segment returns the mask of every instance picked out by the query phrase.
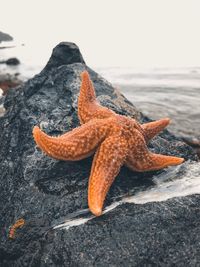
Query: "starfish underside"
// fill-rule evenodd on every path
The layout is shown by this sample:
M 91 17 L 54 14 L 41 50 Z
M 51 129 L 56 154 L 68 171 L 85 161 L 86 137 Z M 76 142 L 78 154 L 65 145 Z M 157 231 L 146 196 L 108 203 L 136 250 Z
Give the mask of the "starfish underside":
M 82 81 L 78 103 L 78 114 L 80 122 L 82 125 L 58 137 L 53 137 L 49 136 L 39 129 L 36 125 L 33 130 L 33 134 L 35 141 L 40 148 L 49 156 L 59 160 L 74 161 L 83 159 L 90 156 L 95 153 L 89 180 L 88 197 L 88 204 L 91 212 L 97 216 L 101 215 L 104 201 L 108 191 L 123 164 L 132 170 L 141 172 L 146 171 L 158 170 L 171 165 L 177 165 L 183 162 L 183 158 L 162 155 L 152 153 L 148 150 L 147 145 L 148 141 L 160 132 L 169 124 L 170 120 L 167 118 L 161 120 L 140 125 L 135 119 L 117 114 L 113 111 L 107 108 L 102 106 L 97 102 L 94 88 L 87 71 L 82 72 Z

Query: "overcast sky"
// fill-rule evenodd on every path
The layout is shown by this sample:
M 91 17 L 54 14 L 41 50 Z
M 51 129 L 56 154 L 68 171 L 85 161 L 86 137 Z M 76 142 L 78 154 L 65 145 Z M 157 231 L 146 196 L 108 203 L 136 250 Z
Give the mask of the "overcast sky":
M 151 67 L 169 67 L 192 66 L 200 66 L 200 0 L 55 0 L 0 0 L 1 11 L 0 18 L 0 30 L 7 32 L 14 36 L 17 41 L 24 42 L 30 48 L 31 60 L 36 60 L 38 55 L 46 61 L 53 47 L 60 41 L 71 41 L 76 43 L 79 47 L 86 61 L 90 66 Z

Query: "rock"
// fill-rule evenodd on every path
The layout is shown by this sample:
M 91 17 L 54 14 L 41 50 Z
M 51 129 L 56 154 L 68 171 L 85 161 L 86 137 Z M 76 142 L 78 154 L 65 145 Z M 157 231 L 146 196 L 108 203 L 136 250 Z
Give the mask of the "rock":
M 94 83 L 99 101 L 104 105 L 121 114 L 129 115 L 143 122 L 148 121 L 135 107 L 103 78 L 86 66 L 78 47 L 74 44 L 68 43 L 60 43 L 53 51 L 51 58 L 42 72 L 18 88 L 9 90 L 4 102 L 6 112 L 4 116 L 0 118 L 0 171 L 1 175 L 0 184 L 0 228 L 2 232 L 0 246 L 0 266 L 154 266 L 196 266 L 200 263 L 199 242 L 198 234 L 200 229 L 199 216 L 200 197 L 198 195 L 175 198 L 162 202 L 156 202 L 143 204 L 125 203 L 124 197 L 135 195 L 140 191 L 151 190 L 155 185 L 155 177 L 159 180 L 184 177 L 190 170 L 191 164 L 195 164 L 194 172 L 198 170 L 197 156 L 189 146 L 175 137 L 166 130 L 150 143 L 150 149 L 159 153 L 184 157 L 187 162 L 180 167 L 167 169 L 155 172 L 141 173 L 132 172 L 123 167 L 107 197 L 105 206 L 117 207 L 98 218 L 93 218 L 87 210 L 87 188 L 92 158 L 76 162 L 65 162 L 52 159 L 43 154 L 36 147 L 32 137 L 32 129 L 34 125 L 38 125 L 49 134 L 57 135 L 70 130 L 79 124 L 77 114 L 77 101 L 80 85 L 80 73 L 87 68 Z M 19 218 L 25 218 L 25 225 L 21 229 L 17 229 L 15 239 L 9 241 L 8 236 L 9 227 Z M 68 219 L 68 229 L 61 230 L 54 227 Z
M 7 59 L 5 63 L 8 65 L 19 65 L 20 63 L 19 59 L 15 58 L 9 58 L 8 61 Z
M 0 60 L 0 64 L 15 65 L 13 66 L 18 65 L 20 64 L 20 61 L 16 58 L 9 58 L 9 59 L 1 61 Z
M 0 43 L 3 41 L 12 41 L 13 39 L 13 37 L 6 33 L 4 33 L 0 31 Z
M 183 138 L 184 142 L 185 142 L 193 148 L 197 154 L 200 159 L 200 135 L 199 137 L 187 138 Z
M 73 43 L 65 42 L 61 42 L 60 44 L 56 46 L 53 50 L 53 52 L 45 68 L 45 71 L 53 68 L 60 67 L 58 66 L 64 65 L 76 63 L 81 63 L 85 64 L 84 60 L 80 52 L 78 47 Z

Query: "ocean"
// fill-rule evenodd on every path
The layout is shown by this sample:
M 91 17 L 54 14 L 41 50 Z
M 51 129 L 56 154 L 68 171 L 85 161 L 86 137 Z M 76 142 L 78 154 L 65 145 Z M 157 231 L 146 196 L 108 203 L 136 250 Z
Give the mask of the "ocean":
M 200 139 L 200 67 L 195 67 L 191 68 L 179 68 L 174 69 L 170 68 L 155 69 L 115 68 L 101 68 L 97 69 L 98 72 L 115 86 L 140 110 L 146 115 L 154 119 L 159 119 L 164 117 L 168 117 L 171 119 L 171 123 L 169 127 L 170 131 L 176 135 L 188 139 Z

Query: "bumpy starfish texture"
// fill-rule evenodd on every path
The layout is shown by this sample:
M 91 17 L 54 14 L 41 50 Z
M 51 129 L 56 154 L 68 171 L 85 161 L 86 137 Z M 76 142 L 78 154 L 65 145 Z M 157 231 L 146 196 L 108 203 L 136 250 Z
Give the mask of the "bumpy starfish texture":
M 59 160 L 74 161 L 83 159 L 95 153 L 92 166 L 91 173 L 89 178 L 88 199 L 88 204 L 91 212 L 97 216 L 101 215 L 104 202 L 107 193 L 116 176 L 119 172 L 122 165 L 124 164 L 132 170 L 141 172 L 146 171 L 158 170 L 168 166 L 181 164 L 184 159 L 182 158 L 151 153 L 147 147 L 147 142 L 161 131 L 169 124 L 170 120 L 167 118 L 161 120 L 140 125 L 137 121 L 132 118 L 116 114 L 114 111 L 102 106 L 97 102 L 94 88 L 87 71 L 82 72 L 82 81 L 78 103 L 78 113 L 79 119 L 82 125 L 58 137 L 53 137 L 49 136 L 39 129 L 36 125 L 33 130 L 33 134 L 35 141 L 40 148 L 49 156 Z

